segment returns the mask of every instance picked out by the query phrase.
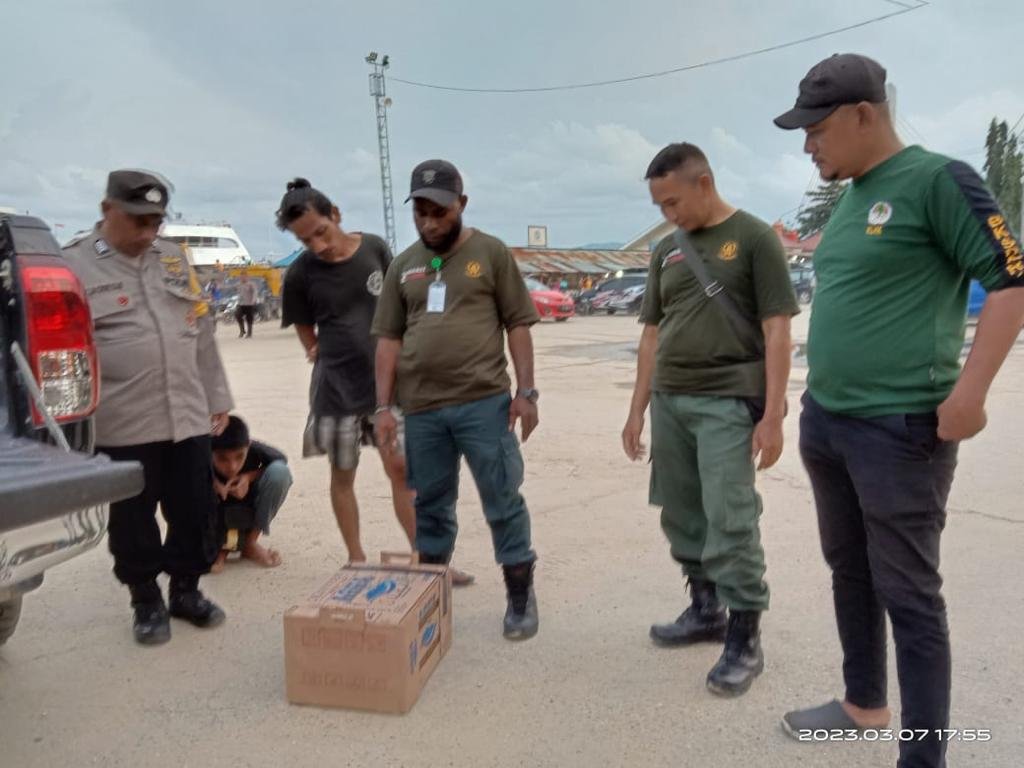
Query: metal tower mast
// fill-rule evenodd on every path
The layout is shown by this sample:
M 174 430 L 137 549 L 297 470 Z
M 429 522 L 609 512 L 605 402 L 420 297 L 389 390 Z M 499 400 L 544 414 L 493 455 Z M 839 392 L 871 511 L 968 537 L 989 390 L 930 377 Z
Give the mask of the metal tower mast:
M 383 55 L 380 59 L 375 51 L 366 56 L 366 62 L 373 68 L 369 77 L 370 93 L 375 101 L 378 135 L 383 207 L 385 230 L 385 236 L 392 253 L 397 255 L 397 245 L 392 185 L 388 127 L 387 122 L 387 108 L 391 106 L 391 99 L 386 96 L 385 79 L 385 71 L 389 65 L 389 56 Z

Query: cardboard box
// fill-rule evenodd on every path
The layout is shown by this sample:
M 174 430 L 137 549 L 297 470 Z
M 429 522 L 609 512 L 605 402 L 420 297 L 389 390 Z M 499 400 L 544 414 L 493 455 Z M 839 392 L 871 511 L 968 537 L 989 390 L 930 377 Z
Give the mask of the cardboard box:
M 445 566 L 417 565 L 409 555 L 383 554 L 380 565 L 357 564 L 344 567 L 302 605 L 290 607 L 284 614 L 286 694 L 289 702 L 403 714 L 411 709 L 429 677 L 452 644 L 451 576 Z

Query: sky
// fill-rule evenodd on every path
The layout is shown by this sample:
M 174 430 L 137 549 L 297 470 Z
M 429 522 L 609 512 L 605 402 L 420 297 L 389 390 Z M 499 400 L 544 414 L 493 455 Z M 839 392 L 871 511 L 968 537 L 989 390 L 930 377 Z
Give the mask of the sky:
M 174 183 L 173 209 L 191 222 L 230 220 L 255 258 L 291 253 L 297 243 L 272 223 L 288 179 L 302 175 L 335 200 L 347 229 L 384 233 L 376 124 L 364 58 L 371 49 L 390 55 L 393 78 L 469 88 L 526 88 L 590 82 L 671 69 L 794 41 L 904 10 L 919 0 L 799 0 L 699 2 L 695 0 L 524 0 L 501 4 L 479 0 L 292 0 L 288 3 L 259 0 L 4 0 L 0 112 L 0 204 L 36 214 L 56 226 L 60 241 L 95 222 L 108 171 L 123 166 L 157 170 Z M 515 245 L 525 245 L 528 225 L 545 225 L 554 248 L 630 239 L 660 220 L 643 180 L 648 161 L 667 142 L 690 140 L 708 153 L 724 198 L 768 221 L 791 216 L 817 177 L 802 149 L 802 133 L 775 129 L 771 119 L 793 105 L 799 81 L 814 63 L 835 52 L 860 52 L 881 61 L 896 87 L 898 123 L 904 139 L 982 166 L 985 131 L 993 116 L 1013 124 L 1024 114 L 1024 69 L 1019 54 L 1024 5 L 1017 0 L 935 0 L 919 9 L 828 37 L 749 58 L 607 87 L 520 94 L 447 92 L 388 81 L 389 121 L 399 249 L 416 238 L 409 206 L 403 204 L 414 164 L 438 156 L 461 168 L 470 202 L 464 220 Z

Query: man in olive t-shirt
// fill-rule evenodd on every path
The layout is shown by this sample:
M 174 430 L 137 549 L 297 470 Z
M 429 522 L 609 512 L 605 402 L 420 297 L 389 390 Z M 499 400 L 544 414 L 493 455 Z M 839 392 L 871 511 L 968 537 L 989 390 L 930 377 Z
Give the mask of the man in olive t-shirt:
M 836 616 L 843 653 L 844 700 L 784 715 L 784 728 L 798 739 L 819 730 L 888 728 L 885 617 L 888 612 L 894 638 L 902 704 L 901 727 L 919 737 L 901 741 L 899 766 L 944 766 L 950 703 L 951 662 L 946 613 L 939 571 L 940 541 L 959 443 L 984 429 L 986 393 L 1024 323 L 1024 269 L 1020 246 L 978 174 L 966 164 L 899 142 L 886 101 L 885 71 L 875 60 L 845 53 L 819 62 L 801 82 L 796 107 L 774 121 L 780 128 L 806 130 L 805 147 L 826 180 L 852 179 L 830 219 L 814 258 L 818 282 L 808 341 L 809 386 L 802 403 L 800 450 L 814 490 L 822 548 L 831 569 Z M 989 292 L 966 364 L 960 371 L 969 278 L 978 279 Z
M 708 689 L 726 697 L 743 694 L 764 667 L 759 638 L 759 614 L 769 607 L 759 527 L 761 500 L 755 488 L 755 458 L 760 454 L 760 469 L 772 466 L 782 454 L 785 398 L 791 356 L 790 318 L 799 312 L 779 236 L 768 224 L 726 203 L 718 194 L 707 158 L 696 145 L 670 144 L 653 159 L 647 172 L 652 199 L 681 233 L 667 236 L 653 252 L 640 321 L 644 326 L 638 356 L 637 380 L 623 437 L 624 450 L 632 460 L 640 459 L 644 412 L 651 405 L 652 435 L 651 503 L 662 507 L 661 525 L 689 583 L 693 604 L 673 623 L 652 626 L 650 635 L 660 645 L 682 646 L 702 641 L 725 641 L 724 652 L 707 677 Z M 695 272 L 702 264 L 709 280 L 706 290 Z
M 461 226 L 466 202 L 460 174 L 451 163 L 435 159 L 420 164 L 412 173 L 411 193 L 420 240 L 397 257 L 387 271 L 371 331 L 378 339 L 376 358 L 377 408 L 375 427 L 380 446 L 395 445 L 397 424 L 390 408 L 397 403 L 404 411 L 408 484 L 416 491 L 416 545 L 422 562 L 449 563 L 457 534 L 456 506 L 460 457 L 464 455 L 473 475 L 492 534 L 496 560 L 502 565 L 508 596 L 503 632 L 508 639 L 526 639 L 535 635 L 539 624 L 532 582 L 535 557 L 531 544 L 529 512 L 519 490 L 523 480 L 523 461 L 513 427 L 521 419 L 524 442 L 538 423 L 530 326 L 539 319 L 518 267 L 505 245 L 489 235 Z M 512 398 L 504 348 L 506 333 L 519 388 Z

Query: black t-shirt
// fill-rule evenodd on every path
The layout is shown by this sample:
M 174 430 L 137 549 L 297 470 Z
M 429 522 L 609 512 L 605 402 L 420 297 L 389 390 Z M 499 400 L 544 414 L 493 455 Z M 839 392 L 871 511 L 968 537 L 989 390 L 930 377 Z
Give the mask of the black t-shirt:
M 262 471 L 275 461 L 287 461 L 286 455 L 270 445 L 253 440 L 250 445 L 247 455 L 239 474 L 246 474 L 258 470 Z M 232 497 L 220 502 L 222 506 L 226 504 L 239 504 L 253 506 L 255 495 L 255 481 L 250 486 L 249 492 L 244 499 L 238 500 Z M 222 476 L 214 469 L 214 475 L 222 484 L 229 479 Z
M 377 236 L 362 233 L 362 243 L 350 259 L 340 262 L 327 262 L 308 251 L 302 253 L 286 272 L 282 296 L 282 327 L 294 324 L 316 326 L 318 342 L 318 357 L 313 369 L 310 387 L 310 408 L 316 416 L 362 415 L 373 411 L 376 401 L 374 377 L 374 360 L 375 344 L 370 334 L 370 329 L 391 255 L 386 243 Z

